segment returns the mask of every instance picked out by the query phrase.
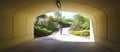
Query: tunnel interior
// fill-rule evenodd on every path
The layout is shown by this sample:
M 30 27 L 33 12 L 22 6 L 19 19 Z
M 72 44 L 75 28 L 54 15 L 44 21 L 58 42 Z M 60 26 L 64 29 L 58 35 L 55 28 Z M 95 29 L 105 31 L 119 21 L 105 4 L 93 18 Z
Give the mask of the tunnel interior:
M 0 27 L 0 49 L 5 49 L 5 48 L 13 46 L 24 42 L 34 38 L 34 20 L 36 17 L 40 15 L 48 12 L 52 12 L 59 11 L 55 3 L 57 1 L 53 0 L 49 1 L 50 0 L 23 0 L 25 1 L 19 0 L 11 0 L 13 1 L 5 0 L 0 0 L 0 3 L 2 7 L 0 9 Z M 62 11 L 66 11 L 78 13 L 84 16 L 86 16 L 90 18 L 93 28 L 95 40 L 95 42 L 107 48 L 111 49 L 115 51 L 120 51 L 120 46 L 119 35 L 120 37 L 119 29 L 120 23 L 119 25 L 120 14 L 119 16 L 120 7 L 116 7 L 119 5 L 119 1 L 109 1 L 107 0 L 103 1 L 95 0 L 91 1 L 87 0 L 63 0 L 61 1 Z

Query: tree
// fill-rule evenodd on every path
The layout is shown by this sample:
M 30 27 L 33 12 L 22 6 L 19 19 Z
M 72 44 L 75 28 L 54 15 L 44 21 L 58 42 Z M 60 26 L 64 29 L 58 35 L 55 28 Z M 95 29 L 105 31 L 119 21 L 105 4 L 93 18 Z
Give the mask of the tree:
M 48 16 L 44 14 L 39 16 L 35 19 L 37 21 L 34 23 L 38 24 L 38 23 L 41 17 L 42 18 L 44 19 Z
M 78 14 L 77 13 L 74 17 L 74 19 L 73 23 L 71 27 L 72 30 L 89 30 L 90 28 L 90 23 L 89 19 L 85 17 Z
M 55 21 L 58 22 L 62 21 L 62 18 L 61 20 L 62 16 L 62 13 L 58 12 L 55 12 Z
M 52 23 L 50 22 L 54 22 L 54 20 L 53 16 L 49 16 L 47 19 L 47 24 Z
M 88 18 L 85 18 L 85 22 L 81 25 L 83 29 L 89 30 L 90 28 L 90 22 Z
M 73 22 L 73 19 L 63 19 L 62 22 L 65 23 L 69 23 Z
M 87 18 L 81 15 L 77 14 L 73 17 L 80 22 L 82 24 L 85 22 L 85 18 Z

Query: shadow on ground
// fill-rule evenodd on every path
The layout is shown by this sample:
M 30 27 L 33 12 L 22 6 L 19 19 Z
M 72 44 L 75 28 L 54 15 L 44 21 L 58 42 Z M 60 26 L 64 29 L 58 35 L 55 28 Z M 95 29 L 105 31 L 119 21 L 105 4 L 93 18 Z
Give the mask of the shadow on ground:
M 23 43 L 19 45 L 17 45 L 13 47 L 8 48 L 0 51 L 1 52 L 112 52 L 110 50 L 103 47 L 93 42 L 69 42 L 61 41 L 51 38 L 47 36 L 48 37 L 43 37 L 34 39 L 27 42 Z

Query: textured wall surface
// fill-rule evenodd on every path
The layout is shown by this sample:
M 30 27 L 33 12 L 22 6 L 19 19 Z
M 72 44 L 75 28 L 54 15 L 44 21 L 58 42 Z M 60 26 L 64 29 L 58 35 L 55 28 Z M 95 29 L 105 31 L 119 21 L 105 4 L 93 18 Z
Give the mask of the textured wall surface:
M 35 17 L 44 13 L 49 12 L 59 11 L 55 4 L 56 1 L 54 0 L 0 0 L 0 49 L 2 49 L 16 45 L 24 42 L 28 40 L 33 39 L 34 35 L 33 36 L 34 31 L 33 29 L 34 21 Z M 119 34 L 120 28 L 119 29 L 120 25 L 120 9 L 119 4 L 120 6 L 120 1 L 114 0 L 103 0 L 105 1 L 97 0 L 62 0 L 62 10 L 64 11 L 75 12 L 88 17 L 92 20 L 93 27 L 95 39 L 95 42 L 105 47 L 115 51 L 118 52 L 120 52 L 120 32 Z

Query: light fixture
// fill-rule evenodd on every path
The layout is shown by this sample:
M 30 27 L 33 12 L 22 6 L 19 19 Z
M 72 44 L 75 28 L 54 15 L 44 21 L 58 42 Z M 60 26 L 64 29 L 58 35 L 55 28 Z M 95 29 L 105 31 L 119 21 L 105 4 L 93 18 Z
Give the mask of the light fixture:
M 61 2 L 62 1 L 58 0 L 56 2 L 56 4 L 59 10 L 61 10 Z

